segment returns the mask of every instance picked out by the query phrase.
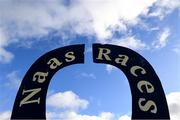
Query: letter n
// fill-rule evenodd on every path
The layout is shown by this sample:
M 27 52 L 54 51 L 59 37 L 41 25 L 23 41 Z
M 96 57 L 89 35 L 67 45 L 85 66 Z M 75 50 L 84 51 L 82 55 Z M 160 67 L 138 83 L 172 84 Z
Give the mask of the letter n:
M 25 104 L 38 103 L 39 105 L 40 101 L 40 96 L 38 99 L 30 100 L 31 98 L 39 92 L 41 91 L 41 88 L 37 88 L 35 89 L 25 90 L 23 89 L 22 95 L 29 93 L 25 98 L 20 101 L 20 106 L 19 104 L 20 107 Z

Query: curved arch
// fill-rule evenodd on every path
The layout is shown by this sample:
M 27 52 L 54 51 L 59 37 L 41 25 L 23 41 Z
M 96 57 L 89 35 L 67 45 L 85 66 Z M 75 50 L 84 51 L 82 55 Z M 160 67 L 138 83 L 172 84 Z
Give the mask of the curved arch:
M 152 67 L 142 56 L 135 52 L 127 48 L 122 47 L 113 45 L 109 45 L 93 44 L 93 61 L 96 63 L 104 63 L 113 65 L 119 68 L 125 74 L 128 79 L 131 91 L 132 97 L 132 119 L 169 119 L 169 113 L 167 104 L 164 92 L 160 81 L 158 77 Z M 58 70 L 62 68 L 73 64 L 77 64 L 84 63 L 84 45 L 73 45 L 69 46 L 56 49 L 47 53 L 38 59 L 30 68 L 24 77 L 16 97 L 11 117 L 11 119 L 46 119 L 46 113 L 45 109 L 46 97 L 48 86 L 52 77 Z
M 23 79 L 20 87 L 16 97 L 12 112 L 11 119 L 46 119 L 46 96 L 49 84 L 51 79 L 56 72 L 64 67 L 74 64 L 77 64 L 84 63 L 84 47 L 83 43 L 78 45 L 73 45 L 60 48 L 51 51 L 45 54 L 38 59 L 30 68 L 27 72 Z
M 136 120 L 139 119 L 170 119 L 169 114 L 169 112 L 165 95 L 160 81 L 157 75 L 152 67 L 145 58 L 144 58 L 140 55 L 134 51 L 130 49 L 124 47 L 112 45 L 104 44 L 105 45 L 99 44 L 93 44 L 93 61 L 96 63 L 101 63 L 110 64 L 118 68 L 123 71 L 127 78 L 130 86 L 132 98 L 132 119 Z

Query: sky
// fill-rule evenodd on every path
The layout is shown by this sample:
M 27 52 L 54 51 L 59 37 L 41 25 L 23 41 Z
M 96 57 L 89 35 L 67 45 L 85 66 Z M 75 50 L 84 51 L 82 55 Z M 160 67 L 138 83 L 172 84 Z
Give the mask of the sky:
M 41 55 L 53 49 L 75 44 L 85 44 L 85 63 L 71 66 L 62 69 L 55 74 L 51 81 L 48 91 L 46 107 L 47 112 L 46 115 L 49 120 L 59 119 L 64 120 L 130 120 L 131 116 L 131 95 L 128 81 L 124 74 L 118 69 L 112 66 L 103 64 L 95 64 L 92 60 L 92 43 L 110 44 L 122 46 L 129 48 L 137 52 L 143 56 L 148 60 L 155 70 L 160 79 L 165 92 L 170 112 L 171 120 L 180 120 L 180 114 L 180 45 L 180 0 L 109 0 L 25 0 L 0 0 L 0 120 L 8 120 L 10 116 L 17 91 L 24 76 L 30 67 Z

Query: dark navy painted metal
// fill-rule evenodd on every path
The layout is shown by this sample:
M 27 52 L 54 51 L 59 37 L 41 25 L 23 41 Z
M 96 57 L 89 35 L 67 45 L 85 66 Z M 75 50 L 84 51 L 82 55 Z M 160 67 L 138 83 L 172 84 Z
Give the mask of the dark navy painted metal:
M 106 45 L 100 44 L 93 44 L 93 60 L 95 63 L 99 63 L 110 64 L 117 67 L 118 68 L 123 71 L 127 78 L 130 86 L 132 97 L 132 118 L 133 120 L 142 119 L 165 119 L 169 120 L 170 119 L 169 114 L 167 103 L 163 89 L 160 81 L 157 75 L 152 67 L 148 62 L 147 60 L 137 53 L 130 49 L 124 47 L 112 45 L 104 44 Z M 38 59 L 30 68 L 24 77 L 16 97 L 11 117 L 11 119 L 46 119 L 46 97 L 49 84 L 51 80 L 51 79 L 56 72 L 64 67 L 74 64 L 80 64 L 84 63 L 84 45 L 72 45 L 70 46 L 64 47 L 53 50 L 47 53 Z M 29 104 L 19 107 L 20 101 L 25 97 L 22 97 L 22 93 L 23 89 L 24 89 L 28 90 L 33 88 L 42 88 L 41 92 L 37 95 L 41 97 L 41 99 L 40 104 Z M 73 51 L 76 58 L 74 61 L 67 63 L 69 62 L 62 61 L 63 63 L 58 69 L 50 70 L 49 65 L 48 67 L 47 63 L 50 59 L 55 57 L 56 58 L 60 60 L 64 60 L 65 59 L 64 54 L 71 51 Z M 140 98 L 144 98 L 152 100 L 156 103 L 157 107 L 157 113 L 155 114 L 150 113 L 152 112 L 144 112 L 140 110 L 138 104 L 138 99 Z M 154 93 L 150 94 L 142 93 L 137 89 L 137 84 L 139 80 L 146 80 L 153 84 L 153 85 L 155 89 Z M 36 82 L 32 81 L 32 80 L 34 73 L 38 72 L 39 71 L 46 72 L 50 72 L 44 83 L 40 84 Z M 99 51 L 99 48 L 107 48 L 111 50 L 110 56 L 112 60 L 113 61 L 101 60 L 96 59 L 98 55 Z M 138 78 L 133 76 L 130 72 L 130 67 L 135 66 L 133 65 L 137 65 L 143 67 L 147 72 L 147 74 L 139 77 Z M 113 59 L 115 59 L 119 54 L 123 54 L 129 56 L 128 65 L 125 67 L 117 64 Z M 121 101 L 120 99 L 119 102 Z M 119 108 L 122 109 L 124 108 Z
M 109 64 L 114 66 L 118 68 L 123 71 L 127 78 L 130 86 L 132 97 L 132 119 L 136 120 L 139 119 L 157 119 L 161 120 L 170 119 L 169 114 L 169 112 L 166 99 L 160 80 L 155 72 L 153 68 L 146 59 L 134 51 L 130 49 L 124 47 L 112 45 L 104 44 L 105 45 L 99 44 L 93 44 L 93 61 L 96 63 L 100 63 Z M 144 112 L 139 109 L 138 102 L 139 98 L 146 98 L 146 100 L 152 100 L 156 103 L 157 107 L 157 113 L 155 114 L 152 113 L 147 111 L 148 112 Z M 153 84 L 155 91 L 154 89 L 154 93 L 150 94 L 142 93 L 137 89 L 137 84 L 140 80 L 144 80 L 148 81 Z M 130 72 L 130 67 L 135 66 L 133 65 L 137 65 L 143 67 L 147 72 L 147 74 L 139 77 L 138 78 L 133 76 Z M 99 56 L 98 55 L 99 48 L 107 48 L 111 50 L 111 52 L 109 56 L 111 57 L 112 61 L 102 60 L 95 59 Z M 126 67 L 124 66 L 119 65 L 112 59 L 115 59 L 120 54 L 121 54 L 129 56 L 129 59 Z M 124 108 L 119 108 L 122 109 Z
M 65 47 L 64 47 L 53 50 L 40 57 L 30 68 L 23 79 L 23 80 L 20 87 L 16 97 L 12 113 L 11 118 L 12 119 L 46 119 L 46 97 L 49 84 L 51 80 L 51 79 L 56 72 L 64 67 L 74 64 L 84 63 L 84 45 L 73 45 Z M 42 89 L 40 93 L 38 93 L 38 96 L 42 97 L 41 98 L 40 104 L 29 104 L 19 107 L 20 102 L 24 97 L 22 99 L 22 93 L 23 89 L 31 89 L 34 88 L 40 88 Z M 41 84 L 36 82 L 32 81 L 33 77 L 34 74 L 39 71 L 45 72 L 49 72 L 49 74 L 45 82 Z M 54 57 L 60 60 L 62 60 L 63 63 L 58 69 L 50 70 L 49 65 L 47 65 L 47 63 L 51 58 L 55 58 Z M 64 54 L 71 51 L 73 51 L 76 58 L 74 61 L 70 62 L 69 63 L 64 60 L 65 59 Z

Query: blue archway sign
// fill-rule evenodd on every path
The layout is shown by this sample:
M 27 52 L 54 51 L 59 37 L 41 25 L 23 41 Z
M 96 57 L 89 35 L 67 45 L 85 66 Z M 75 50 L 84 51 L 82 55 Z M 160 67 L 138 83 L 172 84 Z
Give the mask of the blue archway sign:
M 167 103 L 163 89 L 160 81 L 157 75 L 150 64 L 142 56 L 135 52 L 127 48 L 119 46 L 104 44 L 106 45 L 100 44 L 93 44 L 93 61 L 96 63 L 110 64 L 118 68 L 123 71 L 126 76 L 128 80 L 131 91 L 132 97 L 132 120 L 149 119 L 165 119 L 170 120 L 169 113 Z M 54 50 L 47 53 L 39 58 L 30 68 L 24 77 L 16 97 L 11 117 L 11 119 L 46 119 L 46 97 L 49 84 L 51 79 L 56 72 L 64 67 L 75 64 L 84 64 L 84 47 L 83 43 L 78 45 L 73 45 L 60 48 Z M 118 109 L 123 109 L 122 107 Z M 121 102 L 121 100 L 118 101 Z

